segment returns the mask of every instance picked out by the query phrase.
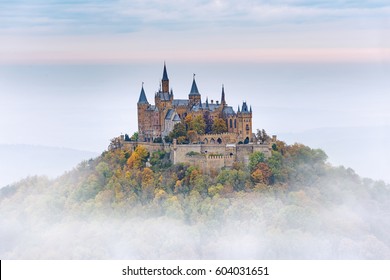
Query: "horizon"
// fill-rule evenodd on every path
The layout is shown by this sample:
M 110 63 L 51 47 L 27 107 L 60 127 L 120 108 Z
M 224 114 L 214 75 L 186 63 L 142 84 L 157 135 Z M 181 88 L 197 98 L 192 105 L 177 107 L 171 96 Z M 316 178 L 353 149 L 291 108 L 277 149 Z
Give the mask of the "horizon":
M 0 144 L 22 144 L 61 147 L 96 152 L 106 149 L 112 137 L 137 131 L 134 110 L 143 81 L 147 97 L 152 98 L 161 78 L 163 61 L 167 62 L 168 71 L 175 98 L 187 98 L 193 73 L 197 73 L 197 82 L 202 98 L 219 99 L 221 84 L 225 85 L 227 103 L 235 109 L 245 100 L 253 107 L 253 128 L 265 129 L 269 134 L 286 135 L 287 141 L 300 142 L 309 141 L 313 148 L 333 149 L 329 156 L 331 161 L 350 166 L 359 172 L 389 181 L 386 170 L 376 171 L 367 163 L 355 160 L 352 154 L 343 155 L 338 146 L 348 151 L 351 140 L 366 143 L 363 151 L 365 158 L 375 153 L 375 146 L 389 139 L 390 116 L 387 110 L 390 66 L 390 4 L 386 1 L 338 1 L 334 3 L 319 1 L 240 1 L 239 5 L 232 1 L 205 1 L 197 0 L 169 3 L 157 0 L 149 1 L 116 1 L 110 2 L 89 0 L 69 1 L 18 0 L 0 2 L 0 109 Z M 324 139 L 307 136 L 307 132 L 321 128 L 339 128 L 341 127 L 375 131 L 374 127 L 382 128 L 379 136 L 367 139 L 358 134 L 347 135 L 336 144 Z M 385 146 L 375 159 L 385 166 L 390 153 Z

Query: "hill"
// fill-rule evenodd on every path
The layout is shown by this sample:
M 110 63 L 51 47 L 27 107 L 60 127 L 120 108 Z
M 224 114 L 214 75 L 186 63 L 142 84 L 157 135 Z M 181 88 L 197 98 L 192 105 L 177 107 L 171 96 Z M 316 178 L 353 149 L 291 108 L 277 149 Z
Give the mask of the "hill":
M 40 146 L 28 145 L 10 145 L 0 144 L 0 174 L 2 174 L 0 178 L 0 188 L 17 181 L 25 177 L 33 175 L 45 175 L 53 178 L 62 174 L 67 170 L 70 170 L 81 161 L 87 159 L 96 157 L 100 154 L 92 152 L 76 150 L 72 149 L 64 148 Z
M 166 154 L 160 151 L 149 154 L 140 145 L 135 152 L 120 150 L 107 151 L 94 160 L 84 161 L 71 171 L 54 180 L 43 177 L 30 177 L 0 190 L 0 238 L 5 241 L 0 244 L 0 258 L 6 259 L 255 259 L 388 259 L 390 255 L 390 187 L 384 183 L 360 178 L 353 170 L 329 165 L 325 152 L 299 144 L 288 145 L 280 141 L 274 147 L 271 158 L 266 159 L 260 152 L 251 155 L 249 167 L 237 164 L 232 169 L 206 174 L 196 167 L 183 164 L 171 165 Z

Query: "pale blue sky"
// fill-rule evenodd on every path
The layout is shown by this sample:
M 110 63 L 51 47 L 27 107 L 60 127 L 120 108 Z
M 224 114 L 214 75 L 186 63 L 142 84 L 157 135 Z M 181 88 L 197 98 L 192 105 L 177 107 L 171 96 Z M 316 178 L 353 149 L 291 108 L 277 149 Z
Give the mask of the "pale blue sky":
M 235 1 L 230 0 L 202 1 L 198 0 L 180 1 L 128 1 L 124 0 L 110 1 L 69 1 L 18 0 L 14 1 L 0 1 L 0 62 L 20 62 L 107 61 L 123 61 L 146 60 L 161 61 L 161 57 L 172 60 L 231 60 L 235 61 L 270 60 L 376 60 L 390 59 L 390 5 L 388 1 L 258 1 L 249 0 Z
M 290 142 L 303 142 L 314 147 L 324 148 L 334 162 L 351 166 L 368 176 L 390 180 L 387 170 L 390 148 L 377 152 L 377 145 L 388 142 L 390 119 L 389 111 L 390 41 L 390 1 L 250 1 L 198 1 L 194 0 L 164 1 L 100 1 L 0 0 L 0 144 L 28 144 L 66 147 L 100 152 L 108 146 L 109 139 L 121 133 L 133 133 L 136 129 L 135 105 L 142 81 L 150 101 L 159 84 L 165 59 L 176 98 L 186 98 L 195 71 L 201 96 L 218 99 L 221 86 L 224 82 L 229 104 L 236 108 L 245 98 L 254 110 L 254 126 L 280 135 Z M 317 133 L 316 129 L 330 128 L 342 129 L 351 127 L 355 130 L 384 132 L 369 134 L 374 138 L 366 139 L 363 132 L 348 136 L 325 137 Z M 351 150 L 352 140 L 364 144 L 364 158 L 374 155 L 382 169 L 354 158 L 355 145 Z M 314 130 L 315 138 L 305 132 Z

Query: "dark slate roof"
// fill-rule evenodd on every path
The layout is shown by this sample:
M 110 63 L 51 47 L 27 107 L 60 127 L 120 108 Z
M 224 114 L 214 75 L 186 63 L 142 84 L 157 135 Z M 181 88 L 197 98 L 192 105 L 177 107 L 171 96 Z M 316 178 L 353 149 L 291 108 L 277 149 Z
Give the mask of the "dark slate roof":
M 175 112 L 173 109 L 169 109 L 165 117 L 166 120 L 170 120 Z
M 181 120 L 178 114 L 176 113 L 173 119 L 173 121 L 181 121 Z
M 158 96 L 160 100 L 169 101 L 170 99 L 170 94 L 167 92 L 163 92 L 159 91 L 161 92 L 157 92 L 157 96 Z
M 172 106 L 188 106 L 189 102 L 189 100 L 185 99 L 174 99 L 172 104 L 174 105 Z
M 138 102 L 138 103 L 143 104 L 148 104 L 148 103 L 145 93 L 143 86 L 142 87 L 140 95 Z
M 199 92 L 196 84 L 195 77 L 194 77 L 190 93 L 189 95 L 200 95 L 200 94 Z
M 146 109 L 149 111 L 158 111 L 158 109 L 155 105 L 151 105 Z
M 165 81 L 169 80 L 168 77 L 166 67 L 165 61 L 164 64 L 163 75 L 162 80 Z
M 232 107 L 230 106 L 226 106 L 225 108 L 224 106 L 223 113 L 223 114 L 227 116 L 228 115 L 235 115 L 235 113 Z
M 249 113 L 248 107 L 246 103 L 247 102 L 243 102 L 241 110 L 242 113 Z
M 209 107 L 210 111 L 213 111 L 219 108 L 220 104 L 214 104 L 216 103 L 210 104 L 209 102 Z
M 191 109 L 191 111 L 195 111 L 196 112 L 200 110 L 201 109 L 203 108 L 198 104 L 195 105 L 193 105 Z

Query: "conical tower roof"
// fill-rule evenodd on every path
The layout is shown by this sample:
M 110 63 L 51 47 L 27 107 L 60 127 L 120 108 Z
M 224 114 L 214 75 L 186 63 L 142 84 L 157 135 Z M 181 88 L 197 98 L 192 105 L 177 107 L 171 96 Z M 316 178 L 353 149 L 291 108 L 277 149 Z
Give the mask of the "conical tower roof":
M 140 94 L 140 96 L 138 102 L 140 104 L 148 104 L 148 103 L 145 92 L 143 86 L 143 85 L 142 83 L 142 88 Z
M 164 61 L 164 65 L 163 74 L 162 81 L 168 81 L 168 79 L 169 81 L 167 72 L 166 68 L 166 64 Z
M 192 95 L 200 95 L 200 93 L 199 93 L 195 79 L 195 75 L 194 73 L 193 80 L 193 81 L 190 93 L 189 95 L 191 96 Z

